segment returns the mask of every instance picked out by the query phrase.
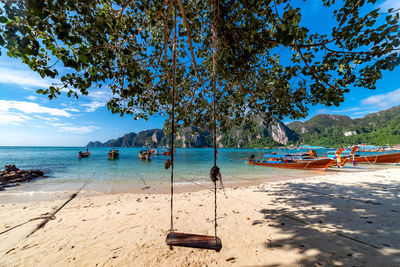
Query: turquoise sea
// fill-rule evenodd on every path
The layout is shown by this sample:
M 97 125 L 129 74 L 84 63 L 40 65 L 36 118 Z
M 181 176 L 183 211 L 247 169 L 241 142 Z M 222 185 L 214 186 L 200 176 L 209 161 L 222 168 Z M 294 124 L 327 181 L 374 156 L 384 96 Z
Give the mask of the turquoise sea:
M 90 148 L 91 155 L 87 158 L 78 159 L 78 151 L 87 149 L 82 147 L 0 147 L 0 167 L 10 164 L 14 164 L 21 169 L 40 169 L 45 172 L 46 178 L 8 188 L 0 192 L 0 201 L 8 197 L 21 195 L 40 198 L 46 195 L 60 195 L 69 193 L 78 189 L 90 178 L 90 183 L 84 190 L 98 193 L 123 192 L 138 190 L 146 186 L 152 188 L 169 187 L 170 177 L 170 170 L 164 169 L 164 163 L 168 156 L 153 156 L 151 161 L 143 161 L 138 159 L 137 154 L 143 148 L 120 148 L 120 158 L 116 160 L 108 160 L 107 154 L 110 148 Z M 289 170 L 247 165 L 246 160 L 251 153 L 260 157 L 264 154 L 273 152 L 282 153 L 289 152 L 276 149 L 218 149 L 218 164 L 225 183 L 253 182 L 295 178 L 314 175 L 321 175 L 321 172 L 298 170 Z M 207 184 L 209 180 L 209 171 L 213 164 L 213 149 L 182 149 L 176 149 L 175 174 L 175 182 L 179 185 Z M 319 155 L 324 155 L 330 150 L 318 150 Z M 291 154 L 306 150 L 290 150 Z

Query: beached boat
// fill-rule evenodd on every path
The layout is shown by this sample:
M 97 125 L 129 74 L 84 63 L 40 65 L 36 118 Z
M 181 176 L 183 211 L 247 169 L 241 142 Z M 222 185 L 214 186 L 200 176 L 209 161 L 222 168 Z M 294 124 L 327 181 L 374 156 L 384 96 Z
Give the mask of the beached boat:
M 358 146 L 357 144 L 358 150 L 358 151 L 363 152 L 382 152 L 384 151 L 384 147 L 377 146 L 373 145 L 363 144 L 359 144 Z
M 139 159 L 146 160 L 151 160 L 151 153 L 149 149 L 145 150 L 143 150 L 139 151 L 138 156 Z
M 364 156 L 358 155 L 354 155 L 354 157 L 350 157 L 346 158 L 346 161 L 351 161 L 356 162 L 357 164 L 361 163 L 362 165 L 363 163 L 370 164 L 391 163 L 400 163 L 400 152 L 399 152 L 394 153 L 380 154 Z
M 78 156 L 79 159 L 89 157 L 90 153 L 88 150 L 88 148 L 86 152 L 79 151 Z
M 343 148 L 340 148 L 335 151 L 334 150 L 326 152 L 326 156 L 320 156 L 316 151 L 311 149 L 306 152 L 292 153 L 287 153 L 284 155 L 291 155 L 297 158 L 301 157 L 301 159 L 318 159 L 329 158 L 334 159 L 340 157 L 344 150 Z
M 257 165 L 261 166 L 282 168 L 293 169 L 321 170 L 323 171 L 327 169 L 331 165 L 337 161 L 329 158 L 313 159 L 304 159 L 301 157 L 296 157 L 292 155 L 288 154 L 271 154 L 269 155 L 264 155 L 264 158 L 260 160 L 255 158 L 254 155 L 251 155 L 248 160 L 248 164 L 253 165 Z
M 357 164 L 373 164 L 392 163 L 400 163 L 400 152 L 390 153 L 381 154 L 369 155 L 363 155 L 355 154 L 355 153 L 359 148 L 358 146 L 354 146 L 348 155 L 341 156 L 341 157 L 343 161 L 342 165 L 346 164 L 348 162 L 352 162 L 353 166 L 357 166 Z
M 299 148 L 302 149 L 328 149 L 328 147 L 319 146 L 307 145 L 300 145 Z
M 119 157 L 119 151 L 115 149 L 111 149 L 109 153 L 108 154 L 108 158 L 111 159 L 118 159 Z

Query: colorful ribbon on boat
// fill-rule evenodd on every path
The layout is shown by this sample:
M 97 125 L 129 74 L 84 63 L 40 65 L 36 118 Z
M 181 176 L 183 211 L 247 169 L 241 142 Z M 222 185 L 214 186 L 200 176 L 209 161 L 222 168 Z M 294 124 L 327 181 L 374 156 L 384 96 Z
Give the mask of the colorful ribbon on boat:
M 354 167 L 357 167 L 357 164 L 355 160 L 355 156 L 353 153 L 352 158 L 352 162 Z
M 340 168 L 341 168 L 340 163 L 341 163 L 341 159 L 339 155 L 337 154 L 336 153 L 333 159 L 337 160 L 336 161 L 337 167 Z

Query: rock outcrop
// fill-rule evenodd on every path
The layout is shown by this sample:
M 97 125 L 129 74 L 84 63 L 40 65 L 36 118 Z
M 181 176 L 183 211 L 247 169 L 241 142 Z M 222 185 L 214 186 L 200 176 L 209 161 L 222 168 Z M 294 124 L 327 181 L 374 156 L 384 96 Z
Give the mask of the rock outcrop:
M 7 165 L 4 167 L 4 171 L 0 171 L 0 187 L 8 184 L 12 184 L 31 181 L 33 179 L 44 176 L 44 172 L 40 170 L 22 170 L 18 168 L 14 165 Z
M 93 142 L 89 142 L 87 145 L 87 147 L 104 147 L 103 143 L 102 143 L 99 141 L 95 141 Z
M 345 137 L 355 135 L 358 133 L 355 131 L 346 131 L 345 133 L 344 131 L 344 136 L 347 136 Z
M 286 145 L 287 144 L 289 140 L 287 132 L 287 127 L 285 127 L 283 123 L 275 121 L 271 126 L 271 131 L 273 140 L 278 143 Z

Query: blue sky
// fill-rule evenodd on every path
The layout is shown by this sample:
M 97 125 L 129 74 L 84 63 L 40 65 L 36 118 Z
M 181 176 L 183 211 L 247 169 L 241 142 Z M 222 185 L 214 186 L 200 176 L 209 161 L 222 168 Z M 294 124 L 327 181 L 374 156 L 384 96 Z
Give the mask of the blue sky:
M 55 100 L 50 101 L 47 97 L 36 93 L 37 89 L 46 88 L 53 81 L 43 78 L 16 59 L 11 59 L 3 53 L 0 57 L 0 146 L 84 146 L 90 141 L 98 140 L 103 142 L 123 135 L 129 132 L 138 132 L 142 130 L 163 127 L 164 117 L 156 117 L 147 121 L 141 120 L 135 121 L 133 117 L 127 116 L 122 117 L 107 110 L 106 105 L 107 100 L 111 97 L 111 93 L 105 88 L 92 90 L 88 96 L 81 96 L 78 100 L 68 98 L 65 94 Z M 318 114 L 342 114 L 355 118 L 400 104 L 400 69 L 390 72 L 384 72 L 382 80 L 378 81 L 376 90 L 370 90 L 359 88 L 354 88 L 346 95 L 345 100 L 340 107 L 327 107 L 320 105 L 310 108 L 309 115 L 306 119 Z M 306 25 L 311 21 L 317 22 L 312 26 L 316 29 L 324 26 L 319 23 L 324 15 L 319 4 L 321 0 L 307 1 L 310 12 L 302 18 Z M 378 5 L 385 9 L 392 7 L 400 8 L 400 0 L 380 1 Z

